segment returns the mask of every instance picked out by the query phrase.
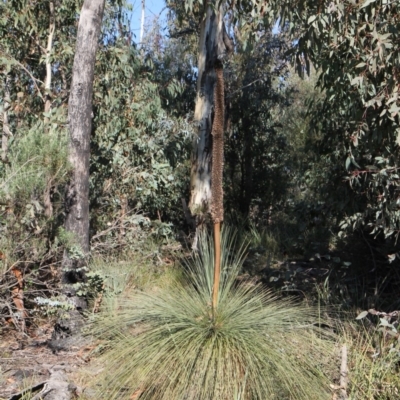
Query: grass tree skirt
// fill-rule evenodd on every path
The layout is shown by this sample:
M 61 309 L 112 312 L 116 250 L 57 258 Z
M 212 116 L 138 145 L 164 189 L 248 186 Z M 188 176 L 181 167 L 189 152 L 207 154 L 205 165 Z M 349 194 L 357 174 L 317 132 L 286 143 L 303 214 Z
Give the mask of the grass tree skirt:
M 155 399 L 226 400 L 241 399 L 318 400 L 329 399 L 329 382 L 322 372 L 325 363 L 332 359 L 333 338 L 315 327 L 319 317 L 317 310 L 280 298 L 256 285 L 238 284 L 236 279 L 242 262 L 243 247 L 235 245 L 233 238 L 224 231 L 222 236 L 221 275 L 220 290 L 217 310 L 213 312 L 210 302 L 213 283 L 213 243 L 210 237 L 202 235 L 200 239 L 201 250 L 188 267 L 186 279 L 154 293 L 138 293 L 132 298 L 126 301 L 124 307 L 116 313 L 104 313 L 98 317 L 94 326 L 97 336 L 105 341 L 106 349 L 101 362 L 107 367 L 94 384 L 99 389 L 98 398 L 117 399 Z

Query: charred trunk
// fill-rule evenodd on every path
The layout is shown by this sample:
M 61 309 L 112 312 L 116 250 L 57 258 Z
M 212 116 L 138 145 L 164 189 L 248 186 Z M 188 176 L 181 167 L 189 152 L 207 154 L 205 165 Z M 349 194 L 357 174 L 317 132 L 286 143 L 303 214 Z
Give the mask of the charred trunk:
M 209 218 L 211 207 L 212 192 L 211 187 L 211 181 L 213 142 L 211 133 L 213 126 L 213 107 L 215 102 L 214 95 L 216 80 L 216 66 L 222 70 L 222 60 L 233 48 L 232 42 L 226 32 L 223 20 L 223 5 L 216 10 L 207 4 L 205 16 L 201 24 L 201 30 L 199 44 L 198 74 L 195 119 L 197 123 L 197 134 L 194 140 L 193 147 L 191 171 L 191 195 L 189 205 L 191 212 L 195 217 L 197 228 L 202 227 Z

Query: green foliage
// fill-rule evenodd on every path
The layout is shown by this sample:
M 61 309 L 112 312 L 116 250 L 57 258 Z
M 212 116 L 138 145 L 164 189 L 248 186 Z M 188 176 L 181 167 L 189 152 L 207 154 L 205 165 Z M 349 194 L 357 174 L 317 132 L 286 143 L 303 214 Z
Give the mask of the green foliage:
M 92 143 L 91 173 L 92 217 L 97 229 L 103 228 L 108 221 L 103 220 L 104 210 L 116 220 L 120 212 L 125 213 L 135 209 L 143 210 L 151 217 L 169 221 L 176 218 L 180 200 L 187 187 L 189 177 L 187 165 L 191 140 L 192 128 L 186 117 L 173 117 L 174 107 L 166 108 L 161 98 L 170 102 L 181 92 L 181 86 L 163 64 L 163 58 L 171 58 L 170 52 L 166 51 L 164 57 L 149 48 L 147 54 L 141 55 L 122 38 L 116 38 L 112 45 L 106 41 L 99 52 L 94 89 L 94 135 Z M 96 209 L 102 209 L 101 215 L 97 213 Z
M 67 180 L 69 169 L 67 159 L 67 136 L 65 130 L 56 125 L 56 129 L 48 135 L 44 135 L 44 125 L 43 121 L 38 121 L 31 129 L 19 137 L 16 145 L 12 144 L 12 149 L 9 156 L 9 164 L 5 166 L 2 182 L 0 185 L 0 197 L 4 202 L 8 199 L 14 199 L 18 204 L 27 203 L 34 200 L 33 196 L 37 195 L 40 200 L 43 193 L 48 185 L 61 184 Z M 36 204 L 37 211 L 42 211 L 43 206 Z
M 188 273 L 184 282 L 178 282 L 153 292 L 138 292 L 124 300 L 123 307 L 110 313 L 105 313 L 96 319 L 91 331 L 101 338 L 107 339 L 107 349 L 102 359 L 109 366 L 96 382 L 101 386 L 99 398 L 130 398 L 135 392 L 141 398 L 164 399 L 178 398 L 199 399 L 231 399 L 239 395 L 244 399 L 318 399 L 329 398 L 326 381 L 321 371 L 323 356 L 330 354 L 330 343 L 314 325 L 318 320 L 318 312 L 305 306 L 296 305 L 289 299 L 277 299 L 272 293 L 252 285 L 237 285 L 236 280 L 244 251 L 232 247 L 232 237 L 226 237 L 221 266 L 223 270 L 218 307 L 213 317 L 210 304 L 212 287 L 213 262 L 213 243 L 204 235 L 201 240 L 201 251 L 188 266 Z
M 326 180 L 338 180 L 345 176 L 347 184 L 346 193 L 347 202 L 341 206 L 353 221 L 351 225 L 344 220 L 341 228 L 363 228 L 376 235 L 382 234 L 385 238 L 392 237 L 395 242 L 400 228 L 400 213 L 397 201 L 399 194 L 398 162 L 399 150 L 398 141 L 399 129 L 397 92 L 399 83 L 400 53 L 397 45 L 400 20 L 398 2 L 374 1 L 367 1 L 362 5 L 349 1 L 339 1 L 331 3 L 324 2 L 317 13 L 312 8 L 306 9 L 300 19 L 299 50 L 305 52 L 320 70 L 319 84 L 327 96 L 316 108 L 312 125 L 315 130 L 321 132 L 320 152 L 328 158 L 331 165 L 337 167 L 327 175 Z
M 289 163 L 289 144 L 284 135 L 279 132 L 275 115 L 279 106 L 285 107 L 285 97 L 281 87 L 283 80 L 287 73 L 287 64 L 284 53 L 290 46 L 284 36 L 274 35 L 270 32 L 263 32 L 254 48 L 240 51 L 234 55 L 225 69 L 228 127 L 227 137 L 225 141 L 225 185 L 224 189 L 227 205 L 226 209 L 234 212 L 238 209 L 245 215 L 249 215 L 253 218 L 260 218 L 272 205 L 276 206 L 283 201 L 287 191 L 289 176 L 287 167 Z
M 0 248 L 6 254 L 9 261 L 13 261 L 28 259 L 30 263 L 42 262 L 50 256 L 47 252 L 58 253 L 58 243 L 52 243 L 57 224 L 56 216 L 62 209 L 62 187 L 68 178 L 69 168 L 67 159 L 66 131 L 58 128 L 46 135 L 43 134 L 44 125 L 42 121 L 38 121 L 32 128 L 25 132 L 21 132 L 21 136 L 15 138 L 9 153 L 9 162 L 2 171 L 0 189 L 1 216 L 0 223 Z M 54 114 L 55 119 L 60 117 Z
M 74 37 L 77 6 L 77 2 L 65 1 L 58 2 L 54 18 L 55 28 L 52 48 L 49 56 L 46 51 L 51 19 L 49 2 L 11 1 L 0 3 L 0 80 L 5 83 L 0 85 L 0 110 L 3 106 L 6 84 L 10 96 L 10 106 L 8 112 L 9 130 L 7 159 L 0 166 L 0 249 L 6 254 L 7 264 L 25 265 L 27 274 L 36 269 L 36 276 L 43 274 L 39 270 L 54 257 L 59 257 L 63 251 L 55 239 L 63 210 L 63 186 L 68 178 L 66 113 L 65 100 L 67 92 L 67 78 L 71 65 L 73 53 L 70 39 Z M 50 92 L 45 90 L 46 69 L 45 65 L 47 57 L 51 64 L 52 84 Z M 51 103 L 50 111 L 44 113 L 44 102 L 47 94 Z

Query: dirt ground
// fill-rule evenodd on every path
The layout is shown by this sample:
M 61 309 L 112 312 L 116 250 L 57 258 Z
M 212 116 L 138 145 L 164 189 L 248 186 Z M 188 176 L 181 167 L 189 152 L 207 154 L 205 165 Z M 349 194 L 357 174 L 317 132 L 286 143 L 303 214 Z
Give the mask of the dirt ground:
M 53 373 L 63 377 L 68 384 L 68 389 L 71 394 L 71 398 L 90 398 L 90 390 L 82 386 L 82 379 L 80 372 L 88 368 L 89 360 L 90 346 L 84 346 L 73 348 L 69 351 L 53 351 L 48 345 L 53 327 L 49 325 L 38 328 L 26 336 L 11 330 L 1 332 L 0 341 L 0 400 L 8 400 L 29 399 L 33 397 L 43 389 L 43 383 L 49 380 Z

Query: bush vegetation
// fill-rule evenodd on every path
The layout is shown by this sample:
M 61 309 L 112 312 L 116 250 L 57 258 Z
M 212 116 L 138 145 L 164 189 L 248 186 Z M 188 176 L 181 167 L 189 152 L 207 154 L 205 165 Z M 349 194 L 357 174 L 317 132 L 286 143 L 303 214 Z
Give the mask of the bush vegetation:
M 362 6 L 350 1 L 322 2 L 317 11 L 312 2 L 278 32 L 263 28 L 263 20 L 276 12 L 251 6 L 255 14 L 249 20 L 245 6 L 238 11 L 233 4 L 227 15 L 236 46 L 233 56 L 224 63 L 226 108 L 224 184 L 226 224 L 236 228 L 238 241 L 224 235 L 221 290 L 217 309 L 211 308 L 213 249 L 208 235 L 201 236 L 199 253 L 190 252 L 194 224 L 182 199 L 188 200 L 190 189 L 190 151 L 197 127 L 193 112 L 196 93 L 199 2 L 166 2 L 169 12 L 165 25 L 158 20 L 148 29 L 141 47 L 136 45 L 130 25 L 130 9 L 123 0 L 107 1 L 95 71 L 90 164 L 90 228 L 91 250 L 85 281 L 76 283 L 74 289 L 88 300 L 89 334 L 99 340 L 93 360 L 106 366 L 96 381 L 85 377 L 98 392 L 97 398 L 178 399 L 339 399 L 345 390 L 350 400 L 400 398 L 398 310 L 399 264 L 399 71 L 398 39 L 400 10 L 397 2 L 367 0 Z M 78 259 L 83 255 L 74 237 L 63 229 L 66 212 L 65 187 L 69 179 L 67 106 L 76 34 L 79 1 L 58 0 L 52 51 L 45 53 L 51 21 L 47 2 L 12 0 L 0 3 L 0 121 L 2 129 L 2 159 L 0 167 L 0 332 L 32 334 L 32 328 L 69 307 L 61 293 L 61 262 L 65 250 Z M 348 385 L 340 384 L 341 348 L 347 344 Z M 303 52 L 296 72 L 289 62 L 298 49 Z M 292 14 L 293 2 L 280 2 L 282 15 Z M 50 56 L 52 83 L 50 91 L 44 86 Z M 0 369 L 0 384 L 6 381 L 5 372 Z M 257 32 L 257 40 L 251 40 L 249 31 Z M 363 310 L 369 310 L 362 319 L 355 319 Z

